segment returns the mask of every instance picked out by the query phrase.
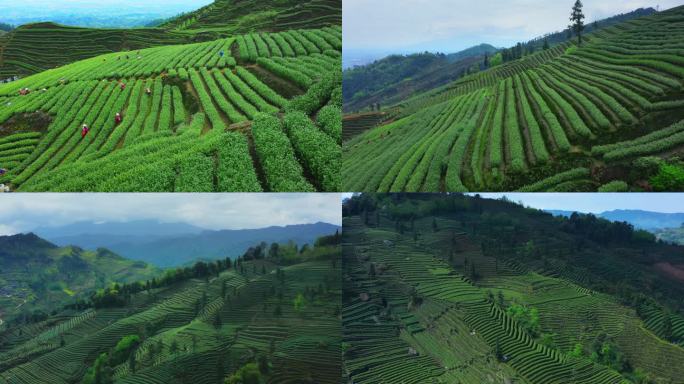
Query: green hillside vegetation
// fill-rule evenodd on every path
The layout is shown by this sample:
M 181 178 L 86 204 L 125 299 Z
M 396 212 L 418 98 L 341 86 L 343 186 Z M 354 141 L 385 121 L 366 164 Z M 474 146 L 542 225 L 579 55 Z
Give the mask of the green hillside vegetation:
M 349 112 L 362 110 L 367 108 L 376 109 L 380 106 L 395 104 L 415 94 L 421 93 L 446 84 L 466 75 L 471 71 L 480 71 L 484 65 L 483 59 L 486 53 L 490 58 L 496 53 L 497 49 L 489 44 L 482 44 L 454 54 L 431 53 L 427 52 L 408 55 L 392 55 L 367 65 L 357 67 L 343 71 L 343 93 L 344 111 Z
M 581 46 L 575 41 L 562 43 L 460 79 L 452 83 L 418 95 L 391 108 L 393 119 L 346 142 L 343 151 L 343 169 L 344 189 L 358 191 L 457 191 L 482 190 L 588 191 L 626 189 L 634 191 L 651 190 L 681 190 L 684 186 L 684 165 L 679 160 L 683 142 L 682 62 L 684 7 L 677 8 L 598 29 L 585 37 Z
M 357 383 L 399 382 L 414 383 L 483 383 L 488 382 L 521 383 L 654 383 L 679 382 L 684 364 L 684 310 L 681 299 L 684 287 L 672 271 L 661 268 L 662 263 L 682 266 L 682 248 L 658 242 L 647 232 L 634 230 L 629 224 L 611 222 L 588 215 L 557 217 L 507 201 L 457 195 L 385 194 L 373 195 L 363 194 L 345 202 L 343 209 L 343 365 L 348 380 Z
M 255 246 L 251 253 L 234 261 L 227 259 L 209 263 L 199 262 L 191 267 L 168 270 L 162 276 L 130 284 L 116 284 L 94 293 L 90 299 L 59 310 L 44 321 L 17 324 L 2 331 L 0 349 L 0 382 L 5 383 L 232 383 L 338 383 L 341 376 L 341 336 L 339 319 L 341 290 L 339 235 L 319 239 L 316 245 L 299 249 L 285 245 Z
M 128 50 L 134 50 L 156 46 L 185 43 L 191 41 L 187 36 L 175 32 L 152 28 L 141 28 L 128 30 L 122 29 L 100 29 L 73 27 L 46 22 L 29 24 L 17 28 L 0 38 L 0 80 L 13 76 L 26 76 L 70 63 L 106 53 Z
M 284 0 L 261 1 L 253 0 L 236 1 L 232 0 L 215 0 L 212 4 L 190 13 L 179 16 L 161 25 L 161 27 L 169 30 L 190 33 L 198 33 L 207 32 L 231 34 L 258 31 L 279 31 L 303 28 L 319 28 L 331 25 L 342 25 L 342 15 L 341 2 L 337 0 L 306 0 L 302 1 Z
M 6 322 L 11 322 L 16 319 L 44 320 L 54 307 L 85 297 L 94 289 L 106 286 L 113 282 L 130 282 L 148 278 L 158 273 L 159 270 L 143 262 L 129 260 L 119 256 L 106 249 L 101 248 L 94 251 L 85 250 L 74 246 L 58 247 L 32 234 L 0 237 L 0 319 Z
M 291 30 L 275 33 L 254 33 L 202 43 L 176 45 L 105 54 L 46 71 L 0 86 L 0 167 L 9 170 L 0 181 L 19 191 L 172 191 L 201 192 L 226 191 L 336 191 L 340 189 L 341 126 L 334 121 L 335 112 L 341 108 L 341 27 L 331 26 L 318 29 Z M 80 127 L 86 123 L 91 131 L 82 139 Z M 32 90 L 28 95 L 16 95 L 23 87 Z M 123 122 L 116 124 L 114 115 L 121 112 Z
M 65 26 L 52 23 L 34 23 L 19 27 L 0 39 L 0 80 L 14 75 L 25 76 L 80 60 L 107 53 L 140 49 L 173 44 L 185 44 L 195 42 L 210 41 L 250 32 L 271 32 L 295 29 L 321 28 L 332 25 L 341 25 L 341 2 L 334 0 L 311 0 L 307 1 L 277 0 L 268 1 L 246 0 L 238 1 L 218 0 L 213 3 L 196 11 L 179 16 L 153 28 L 111 29 L 82 28 Z

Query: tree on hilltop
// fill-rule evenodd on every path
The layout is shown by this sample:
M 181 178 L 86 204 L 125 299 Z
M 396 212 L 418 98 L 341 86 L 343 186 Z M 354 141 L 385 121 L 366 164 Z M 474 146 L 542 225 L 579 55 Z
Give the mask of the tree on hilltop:
M 582 10 L 583 6 L 581 0 L 576 0 L 576 1 L 572 9 L 570 20 L 572 23 L 570 26 L 570 28 L 578 38 L 578 45 L 582 46 L 581 45 L 582 41 L 582 32 L 585 28 L 583 20 L 585 19 L 585 15 L 584 15 Z

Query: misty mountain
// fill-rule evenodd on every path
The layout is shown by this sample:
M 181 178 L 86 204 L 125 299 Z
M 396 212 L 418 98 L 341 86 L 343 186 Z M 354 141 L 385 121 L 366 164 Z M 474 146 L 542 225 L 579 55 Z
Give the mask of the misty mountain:
M 112 282 L 130 282 L 149 278 L 160 273 L 158 269 L 140 261 L 129 260 L 106 249 L 86 250 L 77 246 L 60 247 L 32 233 L 9 236 L 0 236 L 0 317 L 11 316 L 23 310 L 41 309 L 46 312 L 62 304 L 70 302 L 73 298 L 82 297 L 97 288 L 103 287 Z
M 284 243 L 291 240 L 300 246 L 307 243 L 312 245 L 318 237 L 331 234 L 340 229 L 340 226 L 324 223 L 278 226 L 256 229 L 226 230 L 206 230 L 185 224 L 163 224 L 146 221 L 139 221 L 128 223 L 106 223 L 102 224 L 80 223 L 58 228 L 36 230 L 49 240 L 59 245 L 71 244 L 90 249 L 101 247 L 105 247 L 129 259 L 144 261 L 160 267 L 169 267 L 182 265 L 197 259 L 212 259 L 241 256 L 248 247 L 262 241 Z M 126 230 L 128 224 L 133 224 Z
M 630 223 L 636 228 L 652 231 L 667 228 L 680 228 L 684 222 L 684 213 L 666 213 L 638 210 L 613 210 L 600 213 L 595 216 L 614 221 L 624 221 Z M 545 210 L 548 212 L 558 216 L 570 216 L 574 211 L 554 210 Z

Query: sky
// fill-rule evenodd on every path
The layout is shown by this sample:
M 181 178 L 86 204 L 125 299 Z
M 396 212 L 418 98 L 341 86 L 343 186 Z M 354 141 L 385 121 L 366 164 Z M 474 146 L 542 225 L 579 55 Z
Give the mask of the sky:
M 509 199 L 539 209 L 576 211 L 586 213 L 599 213 L 619 209 L 629 209 L 668 213 L 675 213 L 684 212 L 684 193 L 480 193 L 483 198 L 499 198 L 505 195 Z
M 37 10 L 44 12 L 61 12 L 66 11 L 74 13 L 79 13 L 97 10 L 120 9 L 151 11 L 156 12 L 170 10 L 193 10 L 213 2 L 213 0 L 147 0 L 143 1 L 137 0 L 61 0 L 57 1 L 53 0 L 0 0 L 0 9 L 4 10 L 11 9 L 23 9 L 27 12 Z
M 33 22 L 51 21 L 69 25 L 86 26 L 128 26 L 136 22 L 143 25 L 154 19 L 171 17 L 183 12 L 193 11 L 214 1 L 211 0 L 63 0 L 0 0 L 0 21 L 15 25 Z
M 30 194 L 13 193 L 0 195 L 0 235 L 8 235 L 30 231 L 38 227 L 64 225 L 81 221 L 104 222 L 123 222 L 137 220 L 156 220 L 167 223 L 186 223 L 207 229 L 240 229 L 324 222 L 341 226 L 341 194 L 331 193 L 254 193 L 198 194 L 171 193 L 157 194 L 130 194 L 126 193 L 108 194 L 86 194 L 70 193 L 48 194 Z
M 569 16 L 574 0 L 487 0 L 483 1 L 461 0 L 343 0 L 343 28 L 344 50 L 358 56 L 363 51 L 379 51 L 385 53 L 408 53 L 428 50 L 452 53 L 482 43 L 488 43 L 498 47 L 509 47 L 520 41 L 526 41 L 544 34 L 565 29 L 569 23 Z M 631 11 L 641 7 L 655 7 L 659 4 L 661 10 L 684 4 L 683 0 L 584 0 L 584 13 L 588 22 Z

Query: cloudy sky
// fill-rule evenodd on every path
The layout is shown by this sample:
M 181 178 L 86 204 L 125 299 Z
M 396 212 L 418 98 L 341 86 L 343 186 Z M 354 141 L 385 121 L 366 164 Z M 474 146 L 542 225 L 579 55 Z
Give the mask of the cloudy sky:
M 29 231 L 37 227 L 62 225 L 82 221 L 98 222 L 103 221 L 116 222 L 149 219 L 154 219 L 164 222 L 184 222 L 208 229 L 228 229 L 259 228 L 276 225 L 300 224 L 322 222 L 341 225 L 341 194 L 327 193 L 292 194 L 280 193 L 180 194 L 26 194 L 14 193 L 12 194 L 0 194 L 0 236 Z
M 680 193 L 482 193 L 481 196 L 488 198 L 499 198 L 505 195 L 511 200 L 517 202 L 522 201 L 525 205 L 540 209 L 545 209 L 577 211 L 587 213 L 599 213 L 619 209 L 634 209 L 667 213 L 675 213 L 684 212 L 684 194 Z
M 455 52 L 482 43 L 488 43 L 498 47 L 511 46 L 520 41 L 525 41 L 549 32 L 561 30 L 567 27 L 569 15 L 575 0 L 487 0 L 483 1 L 461 0 L 343 0 L 343 27 L 344 49 L 349 52 L 363 50 L 401 53 L 425 51 Z M 683 0 L 583 0 L 587 22 L 631 11 L 641 7 L 655 7 L 660 4 L 661 10 L 684 4 Z

